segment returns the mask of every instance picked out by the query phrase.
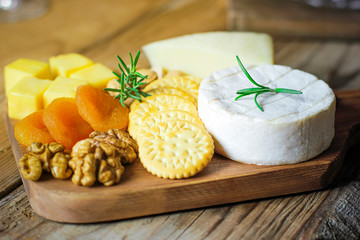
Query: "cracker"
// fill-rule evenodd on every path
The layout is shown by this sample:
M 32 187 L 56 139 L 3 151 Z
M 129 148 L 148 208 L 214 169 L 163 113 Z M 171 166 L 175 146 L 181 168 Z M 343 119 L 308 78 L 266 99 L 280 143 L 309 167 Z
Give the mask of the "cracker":
M 165 122 L 161 122 L 153 126 L 149 126 L 149 130 L 143 135 L 139 147 L 139 154 L 140 160 L 145 168 L 151 173 L 159 177 L 165 178 L 176 179 L 187 178 L 193 176 L 198 173 L 210 162 L 214 152 L 214 144 L 212 138 L 204 128 L 196 124 L 186 121 L 173 120 Z
M 135 136 L 136 134 L 139 143 L 141 140 L 141 136 L 146 132 L 152 127 L 162 122 L 165 122 L 175 120 L 186 121 L 191 122 L 201 127 L 205 128 L 205 127 L 203 123 L 198 116 L 188 112 L 180 110 L 167 110 L 169 111 L 164 111 L 155 113 L 145 118 L 140 124 L 136 131 Z
M 152 96 L 154 95 L 165 94 L 177 95 L 178 96 L 183 97 L 189 100 L 195 104 L 196 105 L 197 105 L 197 101 L 190 95 L 184 91 L 178 88 L 170 87 L 162 87 L 164 88 L 159 88 L 153 89 L 147 92 L 149 94 Z M 130 110 L 142 102 L 147 100 L 148 96 L 147 98 L 142 97 L 142 101 L 141 102 L 137 101 L 133 101 L 133 102 L 130 106 Z
M 129 124 L 128 129 L 131 136 L 136 140 L 136 129 L 140 126 L 142 121 L 147 117 L 154 113 L 163 111 L 172 110 L 182 110 L 191 113 L 196 116 L 198 116 L 197 110 L 195 105 L 190 101 L 185 98 L 179 96 L 166 94 L 158 94 L 160 95 L 155 95 L 147 98 L 147 100 L 136 106 L 130 111 L 129 118 Z
M 189 76 L 175 76 L 173 77 L 167 77 L 159 79 L 156 80 L 147 85 L 144 89 L 145 92 L 147 92 L 157 88 L 170 87 L 178 88 L 184 91 L 190 95 L 195 99 L 197 100 L 198 94 L 199 84 L 193 80 L 196 78 Z

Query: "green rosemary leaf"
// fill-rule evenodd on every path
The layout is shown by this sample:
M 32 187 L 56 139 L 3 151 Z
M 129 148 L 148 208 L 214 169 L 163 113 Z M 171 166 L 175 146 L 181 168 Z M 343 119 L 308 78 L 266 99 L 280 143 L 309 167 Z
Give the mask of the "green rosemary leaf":
M 257 97 L 262 93 L 257 93 L 254 98 L 255 103 L 260 110 L 260 111 L 264 112 L 263 108 L 260 106 L 257 100 Z
M 121 95 L 120 100 L 121 105 L 124 107 L 125 107 L 124 99 L 123 95 Z
M 121 73 L 126 75 L 126 74 L 120 64 L 118 62 L 118 66 L 121 71 Z M 117 75 L 117 74 L 116 73 L 116 75 Z
M 275 88 L 275 90 L 274 88 L 275 92 L 280 93 L 295 94 L 302 94 L 302 92 L 297 90 L 284 88 Z
M 136 91 L 134 92 L 138 99 L 140 99 L 141 102 L 141 97 L 139 93 L 139 91 Z
M 124 78 L 124 74 L 122 74 L 121 77 L 120 81 L 121 87 L 121 91 L 124 92 L 125 88 Z
M 129 53 L 130 59 L 131 68 L 130 66 L 130 70 L 132 73 L 135 68 L 132 55 L 130 51 Z
M 118 92 L 122 92 L 122 90 L 120 89 L 106 88 L 104 88 L 105 91 Z
M 256 91 L 249 91 L 241 93 L 240 94 L 240 95 L 235 98 L 235 101 L 242 97 L 247 96 L 253 94 L 259 93 L 259 94 L 267 92 L 273 92 L 272 89 L 266 89 L 256 88 L 255 87 Z M 239 94 L 238 92 L 240 91 L 236 92 Z
M 139 58 L 140 56 L 140 49 L 137 53 L 137 54 L 134 61 L 134 66 L 136 66 Z
M 152 95 L 145 92 L 141 91 L 140 90 L 140 94 L 144 97 L 146 98 L 147 97 Z
M 143 81 L 147 79 L 148 78 L 141 78 L 138 82 L 138 83 L 142 83 Z M 146 85 L 146 82 L 145 83 Z M 143 82 L 143 84 L 144 84 L 144 83 Z
M 129 92 L 137 92 L 139 91 L 135 88 L 128 88 Z
M 121 78 L 121 76 L 115 72 L 113 71 L 112 73 L 119 78 Z
M 103 90 L 109 91 L 116 92 L 120 93 L 114 98 L 119 99 L 119 102 L 124 106 L 125 106 L 124 102 L 128 97 L 141 101 L 141 96 L 147 97 L 152 95 L 143 92 L 139 87 L 147 83 L 143 81 L 149 76 L 145 75 L 145 76 L 140 73 L 136 71 L 136 65 L 139 59 L 140 55 L 140 51 L 138 51 L 135 60 L 130 52 L 129 54 L 130 58 L 130 68 L 126 65 L 124 61 L 117 55 L 119 61 L 118 66 L 121 72 L 120 75 L 114 72 L 113 71 L 114 75 L 118 78 L 117 81 L 120 85 L 120 89 L 112 88 L 106 88 Z
M 250 81 L 255 85 L 262 88 L 265 87 L 255 82 L 249 74 L 243 65 L 238 56 L 236 56 L 238 63 L 241 69 Z
M 129 69 L 123 60 L 117 55 L 117 57 L 120 62 L 123 66 L 127 73 L 128 74 L 130 74 L 130 70 Z M 119 66 L 121 69 L 120 65 L 119 63 Z M 124 74 L 124 71 L 123 72 Z
M 134 99 L 139 100 L 141 103 L 141 97 L 139 97 L 130 93 L 129 92 L 129 97 L 133 98 Z
M 257 106 L 262 112 L 264 111 L 262 107 L 260 105 L 257 100 L 257 97 L 261 94 L 268 92 L 276 93 L 295 94 L 302 94 L 302 92 L 297 90 L 284 88 L 277 88 L 273 89 L 265 86 L 263 86 L 255 82 L 243 65 L 238 56 L 236 56 L 239 65 L 242 70 L 246 76 L 249 80 L 251 82 L 255 85 L 259 87 L 257 88 L 249 88 L 238 90 L 236 93 L 240 95 L 235 98 L 235 101 L 242 97 L 253 94 L 255 94 L 254 101 Z
M 243 89 L 236 92 L 238 94 L 250 93 L 255 93 L 266 90 L 268 91 L 272 91 L 271 90 L 270 88 L 245 88 L 247 89 Z
M 138 72 L 137 72 L 134 74 L 143 79 L 145 79 L 149 76 L 145 76 Z

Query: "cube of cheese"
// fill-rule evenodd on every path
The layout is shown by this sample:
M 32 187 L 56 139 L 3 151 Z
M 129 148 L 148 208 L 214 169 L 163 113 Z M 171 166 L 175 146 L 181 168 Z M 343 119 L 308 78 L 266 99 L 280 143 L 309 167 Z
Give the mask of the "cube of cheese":
M 52 77 L 55 78 L 58 76 L 66 77 L 70 77 L 71 74 L 81 69 L 89 66 L 93 64 L 93 62 L 89 59 L 82 55 L 75 53 L 71 53 L 67 54 L 64 54 L 52 57 L 50 57 L 49 61 L 50 65 L 50 69 Z
M 77 87 L 81 85 L 88 85 L 87 81 L 80 79 L 75 79 L 67 78 L 59 76 L 53 82 L 50 86 L 44 93 L 44 106 L 47 107 L 54 99 L 64 97 L 68 97 L 75 98 L 75 95 Z
M 19 81 L 23 79 L 23 78 L 27 76 L 31 76 L 36 77 L 42 79 L 51 79 L 50 75 L 49 66 L 47 63 L 35 60 L 21 58 L 9 64 L 4 67 L 4 72 L 5 92 L 7 96 L 9 94 L 8 93 L 13 86 Z
M 8 94 L 8 113 L 10 118 L 18 119 L 22 119 L 28 115 L 43 108 L 43 95 L 46 89 L 50 86 L 53 81 L 40 79 L 30 76 L 28 76 L 17 82 L 11 89 Z
M 90 85 L 100 89 L 106 88 L 105 87 L 109 81 L 115 78 L 115 76 L 112 71 L 112 70 L 103 65 L 99 63 L 96 63 L 96 64 L 89 66 L 71 74 L 70 77 L 72 78 L 79 79 L 83 79 L 87 81 Z

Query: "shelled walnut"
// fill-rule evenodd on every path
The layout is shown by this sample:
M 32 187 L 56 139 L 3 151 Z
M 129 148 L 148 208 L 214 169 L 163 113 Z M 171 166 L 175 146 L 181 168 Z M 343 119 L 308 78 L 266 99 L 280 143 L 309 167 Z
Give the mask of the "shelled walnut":
M 38 156 L 30 154 L 24 154 L 20 159 L 18 164 L 19 166 L 20 171 L 25 179 L 36 181 L 41 177 L 42 171 L 42 166 L 40 158 Z
M 71 157 L 72 157 L 68 164 L 73 171 L 72 182 L 77 185 L 88 186 L 92 186 L 96 180 L 96 165 L 95 152 L 92 145 L 91 141 L 89 139 L 85 139 L 78 142 L 74 145 L 72 150 Z
M 69 166 L 72 168 L 74 173 L 72 178 L 73 184 L 84 186 L 91 186 L 95 183 L 96 179 L 105 186 L 109 186 L 119 182 L 124 171 L 122 164 L 133 163 L 137 157 L 137 150 L 138 148 L 135 141 L 124 131 L 116 129 L 112 129 L 107 132 L 101 132 L 95 131 L 89 135 L 89 138 L 82 140 L 75 144 L 72 150 L 72 158 L 69 162 Z
M 105 142 L 116 147 L 117 148 L 119 152 L 117 153 L 120 155 L 122 164 L 128 164 L 134 162 L 136 158 L 138 150 L 138 147 L 136 141 L 132 139 L 130 135 L 126 132 L 122 130 L 116 129 L 111 129 L 107 132 L 103 132 L 95 131 L 88 136 L 94 140 L 95 140 L 95 144 L 102 143 L 100 142 Z
M 19 161 L 19 168 L 25 179 L 36 181 L 41 177 L 42 171 L 51 172 L 54 178 L 63 179 L 69 178 L 73 172 L 68 168 L 68 161 L 70 158 L 70 154 L 66 153 L 64 147 L 60 144 L 55 142 L 48 144 L 49 143 L 43 144 L 38 142 L 34 142 L 26 149 L 30 152 L 24 155 Z

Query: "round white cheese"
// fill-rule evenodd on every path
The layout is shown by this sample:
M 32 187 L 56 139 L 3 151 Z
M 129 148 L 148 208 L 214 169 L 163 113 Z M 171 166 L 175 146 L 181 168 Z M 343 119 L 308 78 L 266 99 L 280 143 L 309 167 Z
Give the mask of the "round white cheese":
M 236 101 L 234 100 L 237 96 L 236 91 L 246 88 L 256 87 L 247 78 L 238 66 L 217 71 L 213 73 L 202 81 L 199 89 L 198 104 L 199 115 L 215 142 L 215 151 L 228 158 L 245 163 L 263 165 L 276 165 L 297 163 L 313 158 L 329 147 L 334 136 L 335 106 L 335 95 L 326 83 L 311 74 L 285 66 L 275 65 L 261 65 L 247 68 L 250 75 L 259 84 L 273 88 L 288 88 L 302 91 L 302 94 L 266 93 L 259 95 L 257 99 L 265 111 L 261 113 L 254 101 L 254 95 L 245 96 Z

